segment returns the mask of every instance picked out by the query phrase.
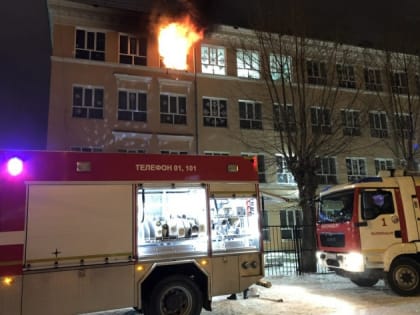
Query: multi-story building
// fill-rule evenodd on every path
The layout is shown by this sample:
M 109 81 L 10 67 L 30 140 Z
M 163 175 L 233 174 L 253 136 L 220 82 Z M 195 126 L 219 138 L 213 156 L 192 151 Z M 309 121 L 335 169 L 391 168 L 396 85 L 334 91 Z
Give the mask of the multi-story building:
M 156 29 L 152 28 L 145 13 L 93 6 L 64 0 L 49 0 L 48 5 L 51 18 L 52 45 L 50 98 L 47 149 L 113 152 L 137 152 L 175 154 L 257 155 L 262 192 L 266 199 L 266 209 L 270 211 L 269 219 L 273 224 L 298 224 L 301 217 L 296 202 L 298 197 L 293 177 L 288 171 L 282 156 L 251 144 L 260 138 L 279 131 L 273 120 L 276 108 L 264 92 L 266 85 L 260 60 L 266 58 L 274 79 L 281 77 L 286 72 L 293 77 L 297 71 L 293 67 L 292 56 L 284 56 L 281 68 L 276 67 L 276 62 L 255 49 L 249 50 L 240 45 L 247 37 L 251 43 L 253 32 L 229 26 L 221 26 L 193 46 L 187 57 L 187 70 L 166 69 L 159 56 Z M 388 135 L 388 121 L 385 113 L 373 105 L 378 103 L 378 94 L 382 88 L 384 71 L 353 58 L 351 62 L 334 64 L 334 79 L 344 97 L 336 116 L 324 113 L 314 103 L 306 110 L 312 117 L 312 128 L 328 131 L 334 123 L 334 117 L 339 117 L 343 135 L 348 137 L 349 145 L 340 154 L 323 157 L 318 176 L 321 184 L 333 184 L 376 174 L 379 169 L 398 166 L 398 157 L 381 140 Z M 308 88 L 315 91 L 327 83 L 331 70 L 322 60 L 311 59 L 306 62 L 305 79 Z M 393 85 L 402 94 L 408 89 L 409 81 L 403 72 L 395 72 Z M 362 52 L 361 48 L 353 47 L 349 50 Z

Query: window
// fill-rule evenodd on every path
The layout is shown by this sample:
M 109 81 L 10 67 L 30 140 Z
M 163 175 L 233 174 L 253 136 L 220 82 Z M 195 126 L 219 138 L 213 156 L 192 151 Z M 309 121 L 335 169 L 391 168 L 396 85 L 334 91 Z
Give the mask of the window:
M 259 181 L 260 183 L 264 183 L 266 182 L 265 167 L 265 157 L 263 154 L 249 153 L 241 153 L 242 156 L 249 157 L 256 157 L 257 159 L 258 171 Z
M 390 74 L 391 78 L 391 88 L 393 93 L 398 94 L 408 94 L 408 84 L 407 73 L 403 72 L 394 72 Z
M 273 107 L 273 118 L 274 130 L 279 131 L 285 131 L 292 132 L 296 131 L 296 124 L 294 108 L 292 105 L 288 104 L 284 105 L 274 104 Z
M 219 156 L 228 156 L 229 154 L 229 152 L 219 151 L 204 151 L 204 155 Z
M 118 120 L 147 122 L 147 94 L 144 92 L 132 90 L 118 90 Z
M 281 237 L 281 238 L 286 240 L 299 239 L 301 238 L 303 218 L 301 210 L 280 210 Z
M 333 185 L 337 184 L 337 176 L 336 163 L 336 159 L 332 157 L 321 157 L 323 158 L 318 158 L 319 165 L 319 169 L 317 173 L 318 181 L 319 184 L 324 185 L 329 184 L 333 184 Z
M 412 117 L 410 114 L 406 113 L 395 113 L 395 118 L 396 128 L 395 132 L 401 137 L 405 139 L 412 139 L 414 133 L 413 128 Z
M 381 138 L 386 138 L 388 137 L 388 133 L 387 122 L 386 113 L 384 112 L 371 111 L 370 113 L 369 111 L 369 120 L 371 135 L 372 137 Z
M 289 184 L 296 185 L 296 183 L 294 177 L 288 168 L 287 165 L 285 157 L 280 155 L 276 155 L 277 172 L 277 183 L 282 184 Z
M 380 71 L 376 69 L 371 69 L 365 68 L 364 71 L 364 76 L 365 80 L 366 90 L 375 91 L 382 91 L 383 89 L 381 81 Z
M 393 169 L 394 167 L 394 163 L 393 159 L 381 158 L 375 158 L 374 162 L 375 164 L 375 168 L 376 174 L 378 174 L 380 170 L 386 170 Z
M 227 127 L 227 101 L 223 99 L 209 98 L 203 98 L 203 125 L 210 127 Z
M 101 152 L 103 151 L 102 147 L 83 146 L 73 146 L 69 149 L 72 151 L 83 152 Z
M 160 97 L 160 122 L 170 124 L 181 124 L 186 125 L 187 123 L 186 98 L 186 96 L 161 94 Z
M 81 29 L 77 29 L 76 32 L 75 53 L 75 57 L 79 59 L 84 59 L 101 61 L 105 61 L 105 33 L 101 32 L 89 31 Z
M 274 80 L 279 80 L 283 77 L 284 81 L 290 81 L 291 79 L 291 64 L 292 60 L 290 56 L 281 56 L 277 54 L 270 54 L 269 58 L 270 68 L 271 78 Z
M 311 107 L 311 115 L 312 131 L 317 133 L 330 134 L 331 132 L 331 123 L 330 110 L 328 109 L 323 108 L 319 107 Z
M 187 155 L 188 153 L 187 151 L 171 150 L 160 150 L 161 155 L 162 154 L 177 155 Z
M 353 215 L 357 214 L 357 210 L 353 209 L 354 199 L 354 190 L 345 190 L 347 191 L 342 191 L 330 193 L 323 196 L 320 201 L 317 211 L 317 223 L 322 224 L 339 223 L 348 222 L 352 219 Z M 320 241 L 323 246 L 337 246 L 344 247 L 344 237 L 329 237 L 325 234 L 320 236 Z
M 239 49 L 238 48 L 236 57 L 237 61 L 237 73 L 238 77 L 250 78 L 255 79 L 260 79 L 260 57 L 258 52 Z
M 307 71 L 307 75 L 308 83 L 318 85 L 325 85 L 327 80 L 326 66 L 325 62 L 321 62 L 310 60 L 309 59 L 306 63 Z
M 219 47 L 203 45 L 201 47 L 201 60 L 202 72 L 205 73 L 220 75 L 226 75 L 225 54 L 225 47 Z
M 261 103 L 250 101 L 239 101 L 240 128 L 247 129 L 262 129 L 262 114 Z
M 118 152 L 123 153 L 139 154 L 143 154 L 147 152 L 146 151 L 145 149 L 126 149 L 122 148 L 124 149 L 118 149 Z
M 73 86 L 73 96 L 72 117 L 86 118 L 93 119 L 103 119 L 103 106 L 104 92 L 103 88 L 98 88 L 79 86 Z
M 120 34 L 119 40 L 120 38 L 119 46 L 120 44 L 119 53 L 119 62 L 123 64 L 138 65 L 147 66 L 147 40 L 144 38 L 137 38 L 137 37 L 124 34 Z
M 380 215 L 385 214 L 394 214 L 393 196 L 391 191 L 381 190 L 366 190 L 362 192 L 361 196 L 362 204 L 362 219 L 369 220 L 374 219 Z
M 364 158 L 346 158 L 346 164 L 348 181 L 352 182 L 358 180 L 367 176 L 366 163 L 366 159 Z
M 351 110 L 347 109 L 345 110 L 341 110 L 341 114 L 343 127 L 343 134 L 347 136 L 360 136 L 361 134 L 360 119 L 360 111 L 358 110 Z
M 354 67 L 350 65 L 338 64 L 337 63 L 336 67 L 338 79 L 338 84 L 340 87 L 356 89 L 356 84 L 354 71 Z

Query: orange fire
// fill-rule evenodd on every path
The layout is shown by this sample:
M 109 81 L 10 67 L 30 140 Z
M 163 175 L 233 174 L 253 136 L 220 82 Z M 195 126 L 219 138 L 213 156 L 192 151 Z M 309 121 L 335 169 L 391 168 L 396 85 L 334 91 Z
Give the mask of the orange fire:
M 160 25 L 158 34 L 159 52 L 163 60 L 163 62 L 167 68 L 182 70 L 186 70 L 188 68 L 187 63 L 187 57 L 189 50 L 194 43 L 203 38 L 203 31 L 199 31 L 195 25 L 191 22 L 188 16 L 179 21 L 163 23 Z

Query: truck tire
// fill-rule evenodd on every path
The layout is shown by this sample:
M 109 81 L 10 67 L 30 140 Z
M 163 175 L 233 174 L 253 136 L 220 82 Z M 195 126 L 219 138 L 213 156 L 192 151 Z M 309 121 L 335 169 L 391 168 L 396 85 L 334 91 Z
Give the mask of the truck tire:
M 351 282 L 352 282 L 358 286 L 363 287 L 371 287 L 375 285 L 379 280 L 379 278 L 370 278 L 356 277 L 352 277 L 354 278 L 350 278 Z
M 398 258 L 392 263 L 389 271 L 387 274 L 387 282 L 393 291 L 399 295 L 404 296 L 413 296 L 418 294 L 420 290 L 420 264 L 413 259 L 406 257 L 401 257 L 403 258 Z
M 145 302 L 144 315 L 199 315 L 201 312 L 203 303 L 202 300 L 202 293 L 196 284 L 189 278 L 183 275 L 175 275 L 163 279 L 154 286 L 152 290 L 149 299 Z

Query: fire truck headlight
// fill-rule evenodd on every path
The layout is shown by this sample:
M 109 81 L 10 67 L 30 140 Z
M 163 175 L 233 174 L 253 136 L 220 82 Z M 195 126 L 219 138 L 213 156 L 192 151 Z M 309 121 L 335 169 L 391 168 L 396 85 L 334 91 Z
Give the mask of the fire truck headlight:
M 362 254 L 354 252 L 344 255 L 343 264 L 344 269 L 349 271 L 356 272 L 360 272 L 364 271 L 364 258 Z

